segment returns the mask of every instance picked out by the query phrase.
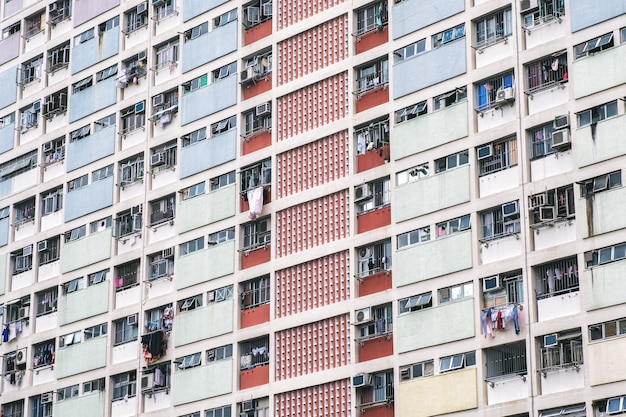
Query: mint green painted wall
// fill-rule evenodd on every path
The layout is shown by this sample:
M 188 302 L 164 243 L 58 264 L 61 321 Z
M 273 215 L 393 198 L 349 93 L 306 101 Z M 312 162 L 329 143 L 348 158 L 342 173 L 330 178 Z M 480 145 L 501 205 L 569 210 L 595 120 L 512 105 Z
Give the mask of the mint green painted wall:
M 57 379 L 63 378 L 100 368 L 106 367 L 106 362 L 108 342 L 108 337 L 97 337 L 78 344 L 71 345 L 57 350 L 54 368 Z
M 576 158 L 577 166 L 582 167 L 587 166 L 602 161 L 626 154 L 626 142 L 623 138 L 623 132 L 626 131 L 626 115 L 620 115 L 620 116 L 602 121 L 596 125 L 596 139 L 594 140 L 591 133 L 591 126 L 587 126 L 579 129 L 574 132 L 575 138 L 575 144 L 572 148 Z
M 99 284 L 90 286 L 78 291 L 73 292 L 59 297 L 59 324 L 63 325 L 108 312 L 109 308 L 110 281 L 106 281 Z
M 396 251 L 393 269 L 393 277 L 397 286 L 402 286 L 471 268 L 473 263 L 472 258 L 472 252 L 471 231 L 469 230 Z
M 172 377 L 173 404 L 176 406 L 229 393 L 233 391 L 233 360 L 232 359 L 218 361 L 210 364 L 193 368 L 183 371 L 175 372 Z
M 224 301 L 218 302 L 176 315 L 174 319 L 174 344 L 176 347 L 228 333 L 233 331 L 234 300 L 230 299 Z
M 107 259 L 111 258 L 112 232 L 110 228 L 103 231 L 94 233 L 80 239 L 64 244 L 63 249 L 63 255 L 61 259 L 61 268 L 63 274 L 95 263 Z
M 402 353 L 447 343 L 472 337 L 475 335 L 474 310 L 474 298 L 458 301 L 401 315 L 396 320 L 394 331 L 397 336 L 397 352 Z
M 393 127 L 391 151 L 393 160 L 401 159 L 415 154 L 467 136 L 468 132 L 468 101 L 462 102 L 408 121 L 402 123 Z
M 235 184 L 227 187 L 198 196 L 181 202 L 177 208 L 177 216 L 176 221 L 178 233 L 183 233 L 235 215 L 236 208 L 237 194 Z
M 53 412 L 55 416 L 72 417 L 104 417 L 106 395 L 104 391 L 99 391 L 96 393 L 92 393 L 75 398 L 69 399 L 59 402 L 54 402 L 54 410 Z
M 235 259 L 236 250 L 234 241 L 230 241 L 225 243 L 206 248 L 181 257 L 176 260 L 176 264 L 175 281 L 177 290 L 201 283 L 230 274 L 234 273 Z
M 400 222 L 462 203 L 470 201 L 470 177 L 469 164 L 463 166 L 399 186 L 394 191 L 394 203 L 393 208 L 396 222 Z
M 593 216 L 592 227 L 593 225 L 593 235 L 597 235 L 624 228 L 626 228 L 626 216 L 616 215 L 616 213 L 620 213 L 626 205 L 626 187 L 621 187 L 596 193 L 591 200 Z M 579 235 L 585 238 L 590 236 L 588 224 L 587 203 L 587 199 L 583 198 L 577 200 L 576 205 L 577 220 L 577 224 Z
M 586 58 L 577 60 L 571 64 L 571 78 L 576 81 L 574 85 L 574 95 L 576 99 L 583 97 L 626 83 L 626 71 L 606 71 L 607 68 L 622 68 L 626 59 L 626 45 L 620 45 L 595 54 Z M 597 75 L 602 73 L 602 77 Z
M 581 292 L 584 297 L 585 310 L 589 311 L 620 304 L 626 303 L 626 272 L 626 261 L 623 260 L 603 265 L 599 265 L 583 271 L 582 275 Z

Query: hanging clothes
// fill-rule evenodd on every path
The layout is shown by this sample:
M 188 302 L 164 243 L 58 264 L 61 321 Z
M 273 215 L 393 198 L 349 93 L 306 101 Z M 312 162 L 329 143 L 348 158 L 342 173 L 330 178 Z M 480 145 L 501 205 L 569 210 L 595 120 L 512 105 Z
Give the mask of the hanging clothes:
M 249 219 L 254 220 L 261 214 L 263 205 L 263 193 L 264 187 L 260 186 L 253 189 L 247 191 L 247 195 L 249 206 L 249 213 L 248 215 Z

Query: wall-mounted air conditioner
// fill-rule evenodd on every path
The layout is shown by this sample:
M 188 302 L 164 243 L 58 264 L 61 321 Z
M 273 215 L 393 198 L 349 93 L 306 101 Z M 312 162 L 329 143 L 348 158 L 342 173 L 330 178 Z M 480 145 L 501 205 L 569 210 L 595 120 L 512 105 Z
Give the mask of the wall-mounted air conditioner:
M 482 282 L 483 284 L 483 292 L 488 292 L 500 289 L 501 288 L 500 279 L 499 275 L 495 275 L 495 276 L 484 278 Z
M 550 347 L 557 346 L 558 344 L 558 335 L 555 333 L 551 334 L 549 334 L 544 336 L 544 347 Z
M 372 309 L 368 307 L 360 310 L 357 310 L 355 314 L 356 324 L 360 324 L 370 322 L 372 319 L 371 310 Z
M 545 205 L 546 197 L 545 193 L 539 193 L 541 194 L 537 194 L 529 196 L 529 200 L 530 208 L 532 209 L 544 206 Z
M 372 385 L 372 376 L 366 373 L 362 373 L 364 374 L 359 374 L 353 377 L 352 383 L 353 387 L 357 388 L 361 387 L 370 386 Z
M 569 131 L 568 129 L 564 129 L 562 130 L 554 131 L 552 134 L 552 146 L 553 148 L 557 148 L 565 146 L 569 144 L 570 142 Z
M 539 217 L 540 221 L 544 221 L 553 220 L 556 218 L 555 212 L 555 208 L 549 206 L 539 207 Z
M 506 203 L 502 205 L 502 213 L 503 217 L 510 217 L 518 214 L 519 212 L 517 200 L 512 202 Z
M 23 348 L 16 351 L 16 365 L 22 365 L 26 364 L 27 358 L 27 348 Z
M 477 148 L 477 159 L 479 160 L 487 158 L 492 156 L 493 154 L 493 148 L 492 144 L 486 144 L 488 145 L 484 145 Z
M 162 152 L 158 152 L 160 153 L 156 153 L 151 156 L 151 166 L 157 166 L 161 165 L 165 163 L 165 154 Z
M 372 192 L 371 188 L 369 184 L 363 184 L 361 185 L 356 187 L 355 190 L 355 201 L 357 202 L 371 197 L 372 196 Z
M 42 241 L 37 243 L 37 248 L 38 252 L 40 252 L 44 251 L 48 249 L 48 241 L 46 240 Z

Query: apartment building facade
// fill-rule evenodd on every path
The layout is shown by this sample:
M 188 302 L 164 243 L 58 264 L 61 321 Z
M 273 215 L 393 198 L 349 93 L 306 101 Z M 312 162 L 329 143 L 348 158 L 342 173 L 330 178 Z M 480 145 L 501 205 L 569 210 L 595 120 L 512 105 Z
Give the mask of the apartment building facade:
M 219 417 L 395 417 L 448 415 L 493 417 L 604 416 L 626 413 L 626 283 L 626 219 L 618 213 L 626 203 L 622 177 L 626 161 L 626 45 L 626 5 L 623 1 L 563 0 L 155 0 L 3 0 L 0 8 L 0 299 L 2 318 L 0 405 L 3 417 L 142 416 Z

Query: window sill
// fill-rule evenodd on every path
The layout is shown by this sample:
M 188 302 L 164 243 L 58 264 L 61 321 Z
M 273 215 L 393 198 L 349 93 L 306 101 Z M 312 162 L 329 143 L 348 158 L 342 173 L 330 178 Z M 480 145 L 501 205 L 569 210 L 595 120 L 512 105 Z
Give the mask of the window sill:
M 499 35 L 476 44 L 471 47 L 476 50 L 478 54 L 482 54 L 486 48 L 501 43 L 508 44 L 508 38 L 513 35 Z
M 50 364 L 48 364 L 35 367 L 33 367 L 33 371 L 36 375 L 40 374 L 38 373 L 45 370 L 53 370 L 54 368 L 54 363 Z
M 584 365 L 584 361 L 579 363 L 570 363 L 548 367 L 549 368 L 538 369 L 537 372 L 541 374 L 543 378 L 547 378 L 547 375 L 550 373 L 568 369 L 573 368 L 578 372 L 580 371 L 582 365 Z
M 565 89 L 565 84 L 568 83 L 568 80 L 557 80 L 551 81 L 546 83 L 524 91 L 525 94 L 532 100 L 536 94 L 546 91 L 550 90 L 550 91 L 556 87 L 560 89 Z
M 536 234 L 539 234 L 541 229 L 552 227 L 556 224 L 566 222 L 570 225 L 575 218 L 575 215 L 564 217 L 559 217 L 555 219 L 550 220 L 546 220 L 539 223 L 531 224 L 530 228 L 534 230 Z
M 486 247 L 488 247 L 491 243 L 504 238 L 513 237 L 517 240 L 521 239 L 520 238 L 520 232 L 518 231 L 516 232 L 512 232 L 499 235 L 492 237 L 479 239 L 479 242 Z
M 388 331 L 383 333 L 379 333 L 362 337 L 356 338 L 359 343 L 360 347 L 363 347 L 364 343 L 373 340 L 377 339 L 384 338 L 387 340 L 391 340 L 393 337 L 393 332 L 394 331 L 390 330 Z

